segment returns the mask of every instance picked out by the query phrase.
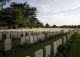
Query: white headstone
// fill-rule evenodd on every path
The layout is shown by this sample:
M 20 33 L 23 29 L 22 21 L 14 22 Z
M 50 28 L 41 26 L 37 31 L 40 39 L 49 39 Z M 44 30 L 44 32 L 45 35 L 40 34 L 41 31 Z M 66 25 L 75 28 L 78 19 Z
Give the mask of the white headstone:
M 18 38 L 21 38 L 21 31 L 19 31 L 17 32 Z
M 9 39 L 10 39 L 10 35 L 9 31 L 6 35 L 6 38 Z
M 30 44 L 33 44 L 34 43 L 34 39 L 33 36 L 29 36 L 30 38 Z
M 14 37 L 13 32 L 12 30 L 11 34 L 11 38 L 13 38 Z
M 44 49 L 44 57 L 50 57 L 51 53 L 51 45 L 47 45 Z
M 47 36 L 48 39 L 50 35 L 50 34 L 48 31 Z
M 6 51 L 11 50 L 11 39 L 5 39 L 4 43 L 5 41 L 4 46 L 4 50 Z
M 63 37 L 63 43 L 66 43 L 66 37 Z
M 12 33 L 14 38 L 17 38 L 17 31 L 13 31 L 13 33 Z
M 27 57 L 31 57 L 29 56 L 24 56 Z
M 13 34 L 16 39 L 17 37 L 17 32 L 15 31 L 14 30 Z
M 57 41 L 56 41 L 52 43 L 52 47 L 53 55 L 55 56 L 56 55 L 58 51 L 57 48 L 58 48 Z
M 0 33 L 0 40 L 2 40 L 2 33 Z
M 57 41 L 57 44 L 59 47 L 60 43 L 59 38 Z
M 29 44 L 30 42 L 29 43 L 30 39 L 29 36 L 26 36 L 26 43 Z
M 43 57 L 43 50 L 41 49 L 39 50 L 34 53 L 34 57 Z
M 43 41 L 45 37 L 43 33 L 42 35 L 42 39 Z
M 40 34 L 36 35 L 38 36 L 38 40 L 40 40 L 41 36 L 40 38 Z
M 26 40 L 27 39 L 23 36 L 22 38 L 21 36 L 21 45 L 24 45 Z
M 32 36 L 34 37 L 34 43 L 38 41 L 37 39 L 38 39 L 37 35 Z
M 59 43 L 61 46 L 62 42 L 62 39 L 59 39 Z

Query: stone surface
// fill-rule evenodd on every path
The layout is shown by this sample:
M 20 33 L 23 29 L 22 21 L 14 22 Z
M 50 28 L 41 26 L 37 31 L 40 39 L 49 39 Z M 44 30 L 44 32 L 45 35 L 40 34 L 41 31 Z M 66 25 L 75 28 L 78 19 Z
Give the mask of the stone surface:
M 61 46 L 62 42 L 62 39 L 59 39 L 59 43 Z
M 9 31 L 6 35 L 7 40 L 8 39 L 11 38 Z
M 4 50 L 6 51 L 11 50 L 11 39 L 5 39 L 4 44 Z
M 59 47 L 60 43 L 59 38 L 57 41 L 57 44 Z
M 26 43 L 26 39 L 23 35 L 23 37 L 21 37 L 21 45 L 24 45 Z
M 34 42 L 35 44 L 38 40 L 38 39 L 37 35 L 32 36 L 34 37 Z
M 66 43 L 66 39 L 67 41 L 66 37 L 63 37 L 63 43 Z
M 33 44 L 34 43 L 34 39 L 32 35 L 30 37 L 30 44 Z
M 55 56 L 56 55 L 58 51 L 57 48 L 58 48 L 57 41 L 56 41 L 52 43 L 52 48 L 53 56 Z
M 43 57 L 43 50 L 41 49 L 39 50 L 34 53 L 34 57 Z
M 50 57 L 51 53 L 51 45 L 47 45 L 44 49 L 44 57 Z
M 30 43 L 30 39 L 29 36 L 26 36 L 26 44 L 29 44 Z
M 2 33 L 0 31 L 0 40 L 2 40 Z

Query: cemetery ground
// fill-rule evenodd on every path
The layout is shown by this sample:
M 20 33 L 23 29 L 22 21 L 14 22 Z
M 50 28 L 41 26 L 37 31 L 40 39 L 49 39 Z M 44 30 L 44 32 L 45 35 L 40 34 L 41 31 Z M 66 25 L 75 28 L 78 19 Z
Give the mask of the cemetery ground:
M 15 40 L 14 38 L 14 43 L 12 43 L 13 45 L 13 50 L 9 51 L 5 53 L 4 54 L 5 57 L 25 57 L 27 55 L 31 56 L 32 57 L 33 57 L 33 53 L 37 50 L 42 49 L 47 45 L 51 44 L 52 42 L 60 38 L 64 38 L 62 37 L 66 35 L 69 33 L 64 33 L 66 34 L 62 34 L 55 37 L 51 37 L 43 41 L 40 41 L 34 44 L 30 45 L 26 47 L 26 45 L 23 45 L 25 46 L 20 48 L 20 46 L 18 46 L 20 41 L 19 39 Z M 2 44 L 1 43 L 0 47 L 0 49 L 4 47 L 2 46 L 1 46 L 3 44 L 1 41 Z M 14 49 L 17 45 L 18 47 L 15 49 Z
M 70 44 L 67 44 L 71 46 L 70 47 L 68 51 L 64 46 L 63 50 L 62 48 L 59 54 L 58 52 L 58 55 L 55 57 L 80 57 L 80 31 L 78 32 L 73 36 L 74 40 L 73 40 L 71 45 L 69 42 L 66 42 Z M 67 55 L 65 56 L 64 56 L 60 53 L 63 52 L 65 53 L 62 53 Z M 57 47 L 60 48 L 60 47 L 61 46 Z M 66 45 L 66 44 L 65 43 L 65 45 Z M 65 50 L 64 51 L 64 49 L 65 49 Z
M 76 38 L 71 48 L 67 57 L 80 57 L 80 30 L 76 36 Z

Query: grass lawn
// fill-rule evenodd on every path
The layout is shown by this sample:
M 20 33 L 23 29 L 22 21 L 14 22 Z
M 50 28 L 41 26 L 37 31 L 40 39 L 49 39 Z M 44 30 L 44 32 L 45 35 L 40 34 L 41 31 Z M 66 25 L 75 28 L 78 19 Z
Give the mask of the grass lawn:
M 48 39 L 48 41 L 41 42 L 37 44 L 34 44 L 30 47 L 25 48 L 21 48 L 13 52 L 11 52 L 4 57 L 24 57 L 30 55 L 28 56 L 34 57 L 32 56 L 34 52 L 40 49 L 43 49 L 46 45 L 50 44 L 54 41 L 60 38 L 63 38 L 64 35 L 67 35 L 65 34 L 55 37 L 51 38 L 53 39 Z
M 0 40 L 0 53 L 3 49 L 4 45 L 4 41 Z
M 21 42 L 21 39 L 16 39 L 12 40 L 12 48 L 16 48 L 16 47 L 20 46 Z
M 70 51 L 67 57 L 80 57 L 80 31 L 76 36 L 76 38 L 74 42 Z

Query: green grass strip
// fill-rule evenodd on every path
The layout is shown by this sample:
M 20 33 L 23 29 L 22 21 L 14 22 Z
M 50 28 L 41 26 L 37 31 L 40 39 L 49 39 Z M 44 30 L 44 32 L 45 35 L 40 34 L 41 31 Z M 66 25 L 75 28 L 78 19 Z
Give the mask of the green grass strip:
M 71 48 L 67 57 L 80 57 L 80 34 L 79 32 L 76 36 L 76 38 Z

